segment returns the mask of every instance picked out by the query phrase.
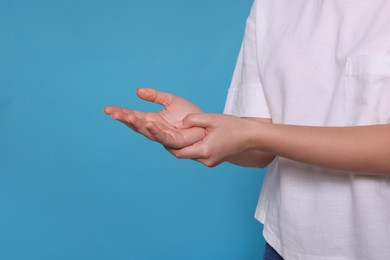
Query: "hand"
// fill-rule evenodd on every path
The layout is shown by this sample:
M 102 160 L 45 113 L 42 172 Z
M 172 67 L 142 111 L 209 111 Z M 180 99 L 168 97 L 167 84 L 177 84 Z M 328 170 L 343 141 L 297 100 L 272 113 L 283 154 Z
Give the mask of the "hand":
M 202 139 L 205 135 L 204 129 L 198 127 L 181 129 L 176 129 L 174 125 L 182 120 L 186 115 L 193 113 L 202 113 L 202 111 L 194 104 L 180 97 L 170 94 L 147 88 L 141 88 L 137 90 L 137 96 L 144 100 L 157 103 L 163 105 L 163 109 L 157 112 L 143 112 L 124 108 L 116 106 L 108 106 L 104 108 L 104 113 L 111 115 L 113 119 L 117 120 L 127 125 L 128 127 L 152 140 L 160 143 L 167 147 L 174 148 L 182 148 L 192 144 Z
M 252 120 L 227 115 L 207 114 L 191 114 L 183 119 L 181 127 L 177 123 L 177 127 L 181 129 L 196 127 L 201 127 L 206 129 L 206 136 L 201 140 L 187 147 L 180 149 L 167 148 L 167 150 L 178 158 L 187 158 L 196 160 L 207 166 L 212 167 L 217 165 L 225 161 L 230 157 L 248 150 L 251 149 L 252 141 L 252 133 L 257 130 L 262 123 L 256 122 Z

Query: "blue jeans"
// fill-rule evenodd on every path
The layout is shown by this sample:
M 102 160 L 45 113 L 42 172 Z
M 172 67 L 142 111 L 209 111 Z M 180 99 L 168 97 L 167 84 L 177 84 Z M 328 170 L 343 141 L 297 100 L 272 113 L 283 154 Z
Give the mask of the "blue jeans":
M 263 260 L 283 260 L 282 256 L 279 255 L 276 250 L 271 247 L 267 242 L 265 248 L 264 253 Z

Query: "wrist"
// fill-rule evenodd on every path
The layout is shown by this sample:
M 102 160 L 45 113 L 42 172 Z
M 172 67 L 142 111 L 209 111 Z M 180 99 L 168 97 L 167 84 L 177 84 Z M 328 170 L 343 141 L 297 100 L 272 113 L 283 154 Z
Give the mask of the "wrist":
M 265 151 L 267 149 L 265 145 L 267 137 L 266 137 L 269 130 L 270 123 L 258 122 L 250 121 L 251 125 L 246 128 L 248 131 L 247 135 L 248 137 L 246 146 L 247 150 L 261 150 Z

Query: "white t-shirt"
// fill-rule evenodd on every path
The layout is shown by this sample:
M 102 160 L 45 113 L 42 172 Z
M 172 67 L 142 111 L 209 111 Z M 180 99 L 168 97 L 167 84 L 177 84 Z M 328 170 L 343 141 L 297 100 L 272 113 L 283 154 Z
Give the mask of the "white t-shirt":
M 386 123 L 390 123 L 390 0 L 259 0 L 254 2 L 248 19 L 243 42 L 226 102 L 225 113 L 245 117 L 272 118 L 273 123 L 318 126 L 349 126 Z M 390 259 L 390 177 L 378 177 L 331 170 L 297 162 L 278 156 L 268 168 L 256 212 L 255 217 L 264 224 L 264 238 L 286 259 L 383 260 Z

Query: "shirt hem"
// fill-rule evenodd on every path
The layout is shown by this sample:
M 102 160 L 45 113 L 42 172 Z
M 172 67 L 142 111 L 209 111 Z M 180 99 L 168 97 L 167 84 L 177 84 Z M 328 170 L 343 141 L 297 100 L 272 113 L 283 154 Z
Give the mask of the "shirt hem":
M 305 255 L 293 252 L 292 251 L 287 249 L 283 246 L 281 241 L 278 236 L 276 236 L 264 222 L 265 218 L 259 216 L 255 218 L 264 225 L 263 232 L 263 234 L 264 238 L 269 245 L 280 255 L 285 259 L 283 260 L 356 260 L 356 258 L 344 257 L 326 257 L 309 255 Z

